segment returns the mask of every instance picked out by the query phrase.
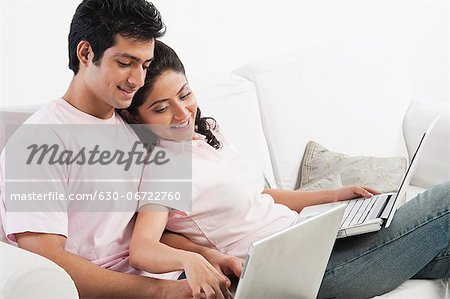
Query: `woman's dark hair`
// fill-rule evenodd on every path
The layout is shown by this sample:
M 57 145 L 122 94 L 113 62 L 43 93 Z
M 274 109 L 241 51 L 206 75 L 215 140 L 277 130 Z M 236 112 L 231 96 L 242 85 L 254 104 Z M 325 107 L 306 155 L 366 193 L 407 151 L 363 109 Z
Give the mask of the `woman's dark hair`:
M 106 49 L 112 47 L 115 42 L 115 36 L 119 34 L 124 37 L 129 38 L 134 38 L 140 41 L 149 41 L 155 39 L 164 35 L 166 29 L 159 12 L 152 3 L 142 0 L 84 0 L 77 8 L 72 20 L 68 37 L 69 57 L 69 68 L 77 75 L 79 68 L 79 61 L 76 53 L 79 42 L 83 40 L 89 42 L 95 55 L 93 61 L 94 63 L 100 61 Z
M 182 74 L 186 77 L 184 66 L 174 50 L 159 40 L 155 40 L 154 58 L 146 72 L 145 84 L 137 91 L 133 98 L 131 105 L 126 110 L 131 114 L 135 116 L 138 114 L 138 108 L 143 104 L 153 88 L 154 83 L 160 75 L 169 70 Z M 218 127 L 216 120 L 214 118 L 201 116 L 201 111 L 198 107 L 195 118 L 195 132 L 204 135 L 207 143 L 216 149 L 220 149 L 221 145 L 219 141 L 212 132 L 214 130 Z M 143 138 L 142 134 L 138 133 L 139 137 Z

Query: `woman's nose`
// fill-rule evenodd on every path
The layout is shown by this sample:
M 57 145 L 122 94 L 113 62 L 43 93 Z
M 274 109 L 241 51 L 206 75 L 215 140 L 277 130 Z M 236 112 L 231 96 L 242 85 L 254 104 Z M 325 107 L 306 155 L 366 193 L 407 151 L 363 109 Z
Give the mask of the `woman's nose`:
M 187 109 L 183 104 L 179 103 L 178 102 L 175 106 L 174 117 L 175 118 L 178 120 L 185 120 L 188 114 L 188 110 Z

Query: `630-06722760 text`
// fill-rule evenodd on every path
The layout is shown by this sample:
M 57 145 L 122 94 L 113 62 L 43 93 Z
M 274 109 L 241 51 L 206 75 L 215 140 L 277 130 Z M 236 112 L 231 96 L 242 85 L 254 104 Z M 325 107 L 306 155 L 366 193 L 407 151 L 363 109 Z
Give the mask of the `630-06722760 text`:
M 67 194 L 56 192 L 49 192 L 44 194 L 32 192 L 33 193 L 10 193 L 10 201 L 83 201 L 93 201 L 98 200 L 102 201 L 133 200 L 162 201 L 178 201 L 182 199 L 182 193 L 178 191 L 137 192 L 126 192 L 124 195 L 119 192 L 97 191 L 93 193 L 77 194 Z

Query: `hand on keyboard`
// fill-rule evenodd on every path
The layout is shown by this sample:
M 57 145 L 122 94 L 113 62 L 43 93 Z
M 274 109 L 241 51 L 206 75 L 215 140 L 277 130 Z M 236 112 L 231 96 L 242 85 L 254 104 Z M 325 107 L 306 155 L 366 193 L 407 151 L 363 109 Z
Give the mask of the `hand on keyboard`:
M 335 190 L 335 201 L 340 201 L 363 197 L 368 198 L 373 196 L 374 195 L 379 194 L 381 193 L 377 191 L 370 188 L 363 187 L 357 186 L 346 186 Z

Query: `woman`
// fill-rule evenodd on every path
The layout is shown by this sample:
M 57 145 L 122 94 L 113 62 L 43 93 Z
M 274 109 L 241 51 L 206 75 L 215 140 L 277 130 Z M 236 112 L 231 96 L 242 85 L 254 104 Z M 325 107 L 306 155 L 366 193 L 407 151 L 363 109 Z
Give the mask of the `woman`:
M 159 147 L 170 150 L 182 141 L 192 140 L 192 213 L 186 213 L 168 208 L 138 213 L 130 249 L 130 260 L 133 255 L 138 267 L 149 272 L 160 270 L 159 266 L 172 263 L 172 270 L 180 269 L 179 257 L 171 256 L 159 241 L 164 228 L 181 234 L 195 242 L 208 247 L 212 247 L 231 255 L 243 257 L 251 243 L 290 226 L 296 219 L 299 211 L 306 206 L 349 199 L 356 197 L 369 197 L 377 191 L 356 186 L 348 186 L 340 189 L 311 192 L 271 189 L 265 189 L 263 176 L 252 163 L 240 155 L 226 140 L 218 130 L 214 119 L 201 117 L 194 95 L 187 82 L 184 67 L 174 51 L 161 42 L 157 41 L 153 60 L 147 72 L 146 83 L 135 96 L 131 105 L 123 114 L 129 123 L 148 123 L 159 141 Z M 371 297 L 389 291 L 410 278 L 441 278 L 449 276 L 449 221 L 450 183 L 436 187 L 418 196 L 398 210 L 391 226 L 376 233 L 338 240 L 335 245 L 319 293 L 320 298 L 355 298 Z M 200 288 L 190 276 L 193 271 L 185 267 L 187 278 L 194 291 Z M 135 252 L 144 252 L 150 245 L 154 253 L 152 261 Z M 141 138 L 146 139 L 145 133 L 139 132 Z M 142 209 L 151 205 L 143 205 Z

